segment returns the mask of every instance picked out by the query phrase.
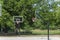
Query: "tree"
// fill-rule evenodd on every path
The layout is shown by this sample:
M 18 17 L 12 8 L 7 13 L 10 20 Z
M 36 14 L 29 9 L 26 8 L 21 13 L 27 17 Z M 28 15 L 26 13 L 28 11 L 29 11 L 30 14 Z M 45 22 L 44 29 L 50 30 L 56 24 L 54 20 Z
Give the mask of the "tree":
M 47 27 L 46 27 L 46 22 L 48 21 L 48 22 L 50 22 L 50 28 L 52 28 L 53 29 L 54 28 L 55 29 L 57 24 L 58 25 L 60 23 L 59 19 L 60 21 L 59 16 L 60 14 L 59 14 L 60 12 L 59 12 L 59 7 L 56 6 L 57 5 L 57 3 L 59 3 L 59 2 L 54 2 L 52 1 L 52 3 L 50 5 L 48 1 L 45 0 L 3 0 L 3 11 L 4 12 L 2 17 L 3 17 L 2 19 L 4 19 L 3 21 L 5 21 L 5 19 L 4 18 L 6 17 L 6 18 L 8 18 L 8 19 L 6 19 L 6 20 L 8 20 L 8 21 L 6 21 L 6 24 L 11 27 L 12 26 L 13 28 L 14 25 L 12 20 L 13 20 L 13 16 L 23 16 L 24 17 L 24 22 L 22 23 L 23 26 L 21 28 L 24 29 L 25 27 L 27 30 L 28 28 L 33 28 L 34 29 L 34 28 L 39 28 L 39 29 L 47 29 Z M 36 15 L 39 17 L 40 14 L 40 19 L 36 19 L 36 21 L 34 22 L 32 20 L 33 17 L 36 17 Z M 53 11 L 52 9 L 54 9 Z M 50 11 L 52 11 L 51 13 Z M 56 9 L 58 9 L 56 10 Z M 4 25 L 4 23 L 3 24 Z M 9 24 L 11 24 L 9 25 Z M 53 28 L 52 27 L 53 26 Z M 38 14 L 38 15 L 37 14 Z M 45 27 L 44 27 L 45 26 Z
M 33 22 L 32 21 L 32 17 L 36 16 L 35 15 L 35 12 L 32 6 L 32 4 L 36 3 L 38 1 L 36 0 L 37 1 L 33 0 L 3 0 L 3 9 L 10 15 L 11 19 L 9 18 L 10 20 L 8 20 L 9 21 L 12 19 L 14 19 L 11 17 L 16 16 L 23 16 L 24 17 L 24 21 L 23 26 L 28 24 L 29 26 L 32 26 Z M 4 13 L 4 15 L 5 15 L 5 14 Z M 8 15 L 7 14 L 7 16 L 8 16 Z M 23 27 L 22 26 L 22 28 L 23 28 Z M 26 23 L 27 23 L 27 24 L 26 24 Z
M 51 29 L 57 29 L 56 22 L 56 21 L 60 19 L 56 19 L 56 16 L 58 15 L 55 15 L 59 13 L 56 13 L 56 11 L 60 13 L 58 10 L 60 9 L 56 10 L 57 6 L 57 2 L 55 2 L 51 1 L 51 2 L 49 0 L 49 2 L 45 0 L 40 1 L 40 0 L 35 4 L 34 3 L 35 7 L 36 15 L 37 17 L 41 17 L 40 18 L 42 21 L 43 25 L 46 25 L 47 20 L 50 24 L 49 27 L 50 25 L 50 29 L 53 28 Z M 46 29 L 48 28 L 46 27 L 45 27 Z M 50 2 L 50 4 L 48 3 Z M 41 16 L 39 16 L 39 15 L 40 15 Z M 58 18 L 58 17 L 57 16 L 57 18 Z M 54 25 L 54 28 L 53 27 Z

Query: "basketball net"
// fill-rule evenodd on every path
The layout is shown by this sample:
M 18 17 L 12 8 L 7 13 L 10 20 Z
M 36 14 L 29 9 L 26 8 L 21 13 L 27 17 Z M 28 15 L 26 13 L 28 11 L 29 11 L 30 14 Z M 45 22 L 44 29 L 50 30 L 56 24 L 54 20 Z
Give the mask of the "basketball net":
M 16 23 L 19 24 L 20 23 L 20 19 L 16 19 Z
M 32 18 L 32 21 L 35 22 L 36 18 Z
M 17 24 L 21 23 L 19 22 L 21 21 L 16 21 Z

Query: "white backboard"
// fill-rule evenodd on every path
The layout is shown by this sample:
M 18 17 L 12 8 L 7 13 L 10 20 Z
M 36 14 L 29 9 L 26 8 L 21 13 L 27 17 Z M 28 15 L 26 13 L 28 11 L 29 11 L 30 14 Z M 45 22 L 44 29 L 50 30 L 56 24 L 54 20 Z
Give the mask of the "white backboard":
M 22 24 L 23 20 L 23 16 L 13 16 L 13 22 L 21 22 Z

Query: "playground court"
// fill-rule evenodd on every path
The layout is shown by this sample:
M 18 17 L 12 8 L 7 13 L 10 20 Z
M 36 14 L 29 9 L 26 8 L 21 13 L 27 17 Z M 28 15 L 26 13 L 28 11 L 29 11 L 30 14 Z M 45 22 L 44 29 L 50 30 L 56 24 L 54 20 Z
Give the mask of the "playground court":
M 21 36 L 13 36 L 15 37 L 11 36 L 13 37 L 9 36 L 11 37 L 5 36 L 0 36 L 0 40 L 48 40 L 47 37 L 48 36 L 23 36 L 25 37 Z M 50 36 L 50 40 L 60 40 L 60 36 Z

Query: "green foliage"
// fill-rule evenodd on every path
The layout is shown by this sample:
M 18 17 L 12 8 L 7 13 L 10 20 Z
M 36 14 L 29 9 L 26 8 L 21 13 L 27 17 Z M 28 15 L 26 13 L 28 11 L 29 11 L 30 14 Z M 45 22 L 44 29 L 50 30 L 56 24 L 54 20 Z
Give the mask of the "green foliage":
M 48 7 L 48 4 L 47 1 L 44 0 L 3 0 L 3 4 L 2 4 L 2 7 L 3 9 L 2 9 L 2 16 L 0 17 L 0 23 L 2 27 L 4 26 L 5 27 L 6 24 L 7 27 L 9 27 L 13 29 L 15 27 L 13 22 L 13 16 L 23 16 L 24 19 L 24 22 L 22 23 L 22 26 L 21 29 L 25 29 L 25 30 L 31 30 L 31 29 L 47 29 L 47 24 L 46 24 L 47 22 L 51 23 L 49 24 L 50 29 L 57 29 L 60 28 L 59 24 L 60 25 L 60 11 L 59 10 L 60 10 L 60 7 L 57 7 L 57 5 L 59 2 L 56 2 L 51 5 L 52 9 L 54 9 L 54 11 L 53 12 L 49 12 L 50 8 Z M 41 15 L 43 17 L 39 19 L 36 18 L 35 22 L 32 21 L 32 17 L 36 17 L 35 11 L 37 11 L 39 13 L 39 15 Z M 34 4 L 38 4 L 36 6 Z M 56 28 L 58 26 L 58 28 Z M 39 12 L 38 11 L 39 11 Z M 46 23 L 45 23 L 46 22 Z

